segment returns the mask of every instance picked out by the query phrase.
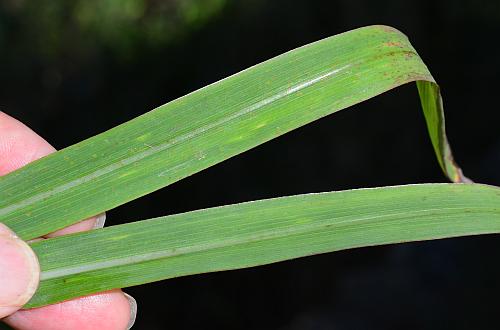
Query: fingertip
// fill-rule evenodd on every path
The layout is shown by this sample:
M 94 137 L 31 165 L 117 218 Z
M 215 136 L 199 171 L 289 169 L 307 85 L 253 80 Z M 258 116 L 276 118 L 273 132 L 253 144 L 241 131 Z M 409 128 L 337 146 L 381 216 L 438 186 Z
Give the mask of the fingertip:
M 79 232 L 103 228 L 105 223 L 106 218 L 106 214 L 103 213 L 99 215 L 85 220 L 64 228 L 48 234 L 43 237 L 47 238 L 51 238 L 69 234 Z
M 8 228 L 0 222 L 0 318 L 4 317 L 13 313 L 29 301 L 37 289 L 40 275 L 40 268 L 37 257 L 30 247 L 25 242 L 20 239 Z
M 72 225 L 61 229 L 51 233 L 44 235 L 44 237 L 49 238 L 51 238 L 65 235 L 77 232 L 87 231 L 92 229 L 95 225 L 95 218 L 89 218 L 91 219 L 84 220 Z

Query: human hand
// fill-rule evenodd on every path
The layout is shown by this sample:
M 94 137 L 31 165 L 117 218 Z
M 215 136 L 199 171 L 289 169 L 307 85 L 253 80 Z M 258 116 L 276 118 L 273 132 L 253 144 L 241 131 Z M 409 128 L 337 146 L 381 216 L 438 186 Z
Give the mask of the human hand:
M 37 289 L 39 278 L 39 266 L 36 256 L 27 243 L 16 237 L 14 233 L 4 225 L 0 223 L 0 319 L 16 329 L 27 330 L 47 329 L 54 330 L 62 329 L 67 330 L 75 329 L 82 330 L 115 330 L 130 329 L 135 319 L 136 309 L 135 300 L 120 290 L 114 290 L 35 309 L 21 310 L 22 305 L 26 304 Z M 0 176 L 4 175 L 31 162 L 55 151 L 52 146 L 25 125 L 0 111 Z M 45 238 L 58 236 L 74 232 L 83 231 L 103 226 L 105 216 L 101 215 L 81 222 L 45 236 Z

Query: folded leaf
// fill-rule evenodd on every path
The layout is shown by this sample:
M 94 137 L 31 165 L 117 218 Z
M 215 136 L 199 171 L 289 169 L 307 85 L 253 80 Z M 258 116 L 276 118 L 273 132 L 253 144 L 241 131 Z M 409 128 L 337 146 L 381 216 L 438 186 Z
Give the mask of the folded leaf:
M 301 47 L 208 86 L 164 105 L 131 121 L 30 164 L 0 179 L 0 221 L 9 226 L 25 239 L 35 238 L 115 207 L 168 185 L 312 121 L 370 98 L 408 82 L 417 81 L 430 136 L 439 162 L 447 176 L 456 183 L 465 180 L 453 159 L 445 136 L 443 109 L 439 90 L 427 68 L 404 35 L 395 29 L 384 26 L 372 26 L 354 30 Z

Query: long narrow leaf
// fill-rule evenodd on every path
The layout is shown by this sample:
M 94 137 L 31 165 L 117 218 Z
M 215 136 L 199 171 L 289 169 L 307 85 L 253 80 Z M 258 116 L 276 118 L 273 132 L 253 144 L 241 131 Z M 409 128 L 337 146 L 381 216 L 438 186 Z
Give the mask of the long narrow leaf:
M 130 286 L 185 275 L 255 266 L 315 254 L 358 247 L 411 241 L 500 232 L 500 188 L 471 184 L 428 184 L 303 195 L 265 200 L 203 210 L 132 223 L 38 242 L 31 245 L 39 257 L 42 269 L 41 286 L 27 307 L 36 307 L 99 291 Z
M 465 181 L 460 170 L 454 163 L 445 134 L 442 104 L 439 89 L 428 70 L 405 36 L 395 29 L 383 26 L 372 26 L 351 31 L 296 49 L 173 101 L 131 121 L 33 163 L 0 179 L 0 221 L 11 227 L 24 239 L 35 238 L 112 208 L 161 188 L 312 121 L 370 98 L 408 82 L 417 81 L 431 139 L 439 162 L 448 177 L 455 182 Z

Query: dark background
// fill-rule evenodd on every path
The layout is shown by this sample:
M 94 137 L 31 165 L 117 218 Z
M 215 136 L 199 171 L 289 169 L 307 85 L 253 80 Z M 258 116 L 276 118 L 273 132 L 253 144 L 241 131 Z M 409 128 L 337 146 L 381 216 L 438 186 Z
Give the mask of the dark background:
M 466 175 L 478 182 L 500 185 L 500 147 L 498 95 L 500 67 L 500 1 L 458 0 L 306 0 L 186 0 L 182 1 L 126 0 L 33 1 L 9 0 L 0 3 L 0 109 L 24 121 L 59 149 L 112 127 L 182 95 L 295 47 L 364 25 L 389 24 L 406 33 L 443 89 L 449 140 Z M 250 269 L 186 277 L 127 289 L 140 303 L 136 329 L 495 329 L 499 327 L 500 268 L 497 236 L 482 236 L 343 251 Z M 292 194 L 400 184 L 446 181 L 436 162 L 420 109 L 415 86 L 411 84 L 316 122 L 141 199 L 108 212 L 108 225 L 224 204 Z

